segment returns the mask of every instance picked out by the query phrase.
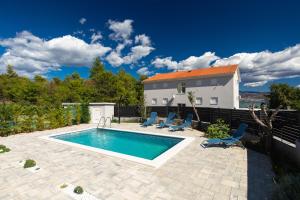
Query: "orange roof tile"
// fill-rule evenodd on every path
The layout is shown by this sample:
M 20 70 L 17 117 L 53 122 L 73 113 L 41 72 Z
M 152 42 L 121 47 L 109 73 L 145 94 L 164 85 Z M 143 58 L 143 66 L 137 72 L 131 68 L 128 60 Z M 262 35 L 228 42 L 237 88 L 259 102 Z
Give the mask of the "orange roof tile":
M 195 77 L 204 76 L 224 75 L 229 74 L 234 74 L 238 67 L 238 65 L 229 65 L 227 66 L 218 66 L 206 68 L 202 68 L 188 71 L 182 71 L 167 73 L 161 74 L 157 74 L 144 80 L 143 82 L 145 83 L 155 81 L 167 80 L 174 79 L 183 79 Z

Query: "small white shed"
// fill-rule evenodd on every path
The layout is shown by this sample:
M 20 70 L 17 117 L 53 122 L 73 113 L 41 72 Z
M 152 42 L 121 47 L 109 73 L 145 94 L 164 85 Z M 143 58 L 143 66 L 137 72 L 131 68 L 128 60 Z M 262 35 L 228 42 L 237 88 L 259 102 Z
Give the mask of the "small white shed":
M 91 118 L 90 123 L 98 123 L 101 118 L 101 117 L 105 117 L 105 118 L 109 117 L 112 119 L 113 119 L 114 113 L 114 107 L 115 103 L 101 102 L 97 103 L 89 103 L 89 107 L 90 115 Z M 81 104 L 79 103 L 62 103 L 62 106 L 65 107 L 75 105 Z
M 98 123 L 101 117 L 106 117 L 104 118 L 110 117 L 112 119 L 114 115 L 114 107 L 115 103 L 111 103 L 104 102 L 100 103 L 91 103 L 89 104 L 89 108 L 91 119 L 90 123 Z

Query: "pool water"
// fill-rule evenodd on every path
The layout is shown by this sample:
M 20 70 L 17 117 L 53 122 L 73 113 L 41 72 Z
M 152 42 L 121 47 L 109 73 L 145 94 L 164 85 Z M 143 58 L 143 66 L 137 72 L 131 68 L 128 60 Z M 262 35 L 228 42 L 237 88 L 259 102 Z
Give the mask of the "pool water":
M 82 131 L 73 133 L 62 134 L 64 135 L 51 136 L 52 138 L 88 146 L 111 151 L 119 153 L 138 157 L 150 160 L 154 159 L 183 140 L 183 138 L 172 137 L 146 134 L 133 132 L 116 130 L 104 129 L 90 129 Z

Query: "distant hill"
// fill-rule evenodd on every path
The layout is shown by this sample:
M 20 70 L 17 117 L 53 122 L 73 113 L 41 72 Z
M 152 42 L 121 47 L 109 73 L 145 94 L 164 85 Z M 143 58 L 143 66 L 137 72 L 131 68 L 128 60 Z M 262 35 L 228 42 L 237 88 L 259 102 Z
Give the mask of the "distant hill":
M 269 95 L 269 92 L 262 92 L 246 91 L 240 91 L 241 100 L 242 99 L 247 99 L 251 100 L 250 99 L 254 100 L 263 99 L 267 100 L 267 98 L 268 100 L 267 95 Z
M 270 94 L 267 92 L 263 92 L 245 91 L 240 91 L 240 108 L 247 108 L 252 104 L 256 104 L 256 106 L 259 106 L 261 102 L 262 103 L 267 103 L 268 101 L 268 97 L 266 96 Z

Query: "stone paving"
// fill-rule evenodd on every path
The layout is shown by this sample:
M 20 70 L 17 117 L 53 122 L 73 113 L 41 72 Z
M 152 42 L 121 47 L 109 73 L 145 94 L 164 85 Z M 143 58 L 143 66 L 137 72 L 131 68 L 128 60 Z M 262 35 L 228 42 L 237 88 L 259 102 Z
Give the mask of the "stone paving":
M 80 185 L 88 192 L 102 200 L 137 200 L 141 199 L 154 200 L 165 200 L 170 199 L 174 200 L 221 199 L 270 199 L 270 193 L 273 187 L 272 180 L 273 173 L 269 159 L 264 155 L 245 149 L 237 147 L 225 149 L 216 147 L 203 149 L 199 144 L 205 139 L 200 131 L 190 130 L 175 133 L 196 137 L 194 141 L 157 169 L 134 162 L 66 145 L 40 139 L 39 136 L 91 127 L 95 125 L 81 125 L 25 134 L 16 135 L 0 138 L 0 143 L 9 147 L 11 152 L 0 154 L 0 200 L 8 200 L 57 199 L 71 199 L 63 193 L 59 187 L 64 183 L 70 183 L 74 185 Z M 113 127 L 154 132 L 168 133 L 167 129 L 158 130 L 154 127 L 143 128 L 136 124 L 113 124 Z M 23 169 L 17 162 L 29 158 L 36 160 L 41 170 L 35 173 Z

